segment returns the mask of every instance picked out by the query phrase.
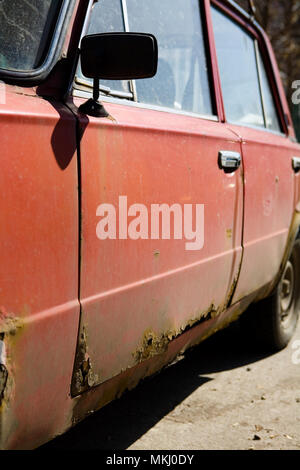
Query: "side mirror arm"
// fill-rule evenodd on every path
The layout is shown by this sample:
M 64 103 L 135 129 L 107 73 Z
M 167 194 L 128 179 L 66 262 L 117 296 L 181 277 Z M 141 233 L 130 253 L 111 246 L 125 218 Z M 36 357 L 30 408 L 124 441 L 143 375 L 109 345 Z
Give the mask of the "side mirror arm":
M 106 118 L 110 115 L 109 114 L 101 103 L 98 101 L 100 93 L 99 94 L 100 82 L 99 78 L 94 78 L 93 81 L 93 98 L 91 98 L 80 106 L 79 108 L 79 112 L 86 115 L 101 118 Z

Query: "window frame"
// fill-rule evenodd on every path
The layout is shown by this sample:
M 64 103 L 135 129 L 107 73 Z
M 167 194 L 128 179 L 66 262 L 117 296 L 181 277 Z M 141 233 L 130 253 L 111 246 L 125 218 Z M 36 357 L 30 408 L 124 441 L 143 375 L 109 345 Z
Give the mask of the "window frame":
M 215 77 L 215 67 L 213 57 L 214 50 L 211 46 L 211 37 L 208 25 L 208 16 L 210 13 L 210 0 L 198 0 L 201 15 L 199 19 L 202 25 L 203 31 L 204 47 L 206 55 L 210 96 L 212 106 L 213 114 L 203 114 L 156 105 L 138 102 L 136 89 L 135 80 L 129 80 L 130 93 L 130 97 L 125 93 L 112 90 L 109 94 L 101 92 L 101 101 L 110 103 L 123 104 L 144 109 L 166 112 L 194 117 L 206 120 L 214 121 L 218 122 L 222 120 L 222 111 L 220 108 L 219 92 L 218 87 L 218 82 Z M 89 83 L 80 77 L 75 76 L 80 58 L 78 56 L 78 62 L 76 67 L 71 91 L 72 95 L 82 98 L 89 98 L 92 94 L 92 83 Z M 85 21 L 80 40 L 87 32 L 89 26 L 94 0 L 88 0 L 90 1 Z M 125 32 L 130 32 L 126 0 L 121 0 L 121 2 Z M 101 91 L 101 81 L 100 83 L 100 93 Z
M 111 89 L 105 86 L 101 86 L 101 81 L 100 84 L 100 88 L 99 88 L 101 99 L 102 100 L 106 95 L 117 99 L 124 99 L 131 101 L 136 99 L 136 90 L 135 85 L 133 85 L 134 80 L 127 80 L 129 88 L 129 93 L 118 90 Z M 75 71 L 74 77 L 72 81 L 72 88 L 83 92 L 90 90 L 92 95 L 93 85 L 93 81 L 87 78 L 78 76 L 77 72 L 80 60 L 80 56 L 79 54 L 77 62 L 74 67 Z M 92 11 L 93 7 L 95 3 L 95 0 L 88 0 L 89 2 L 84 23 L 81 34 L 79 44 L 81 44 L 81 40 L 88 32 L 89 27 L 91 19 Z M 126 0 L 120 0 L 122 17 L 124 25 L 124 32 L 129 32 L 128 20 L 127 11 Z
M 40 84 L 49 74 L 60 57 L 68 26 L 76 4 L 76 0 L 62 0 L 61 8 L 57 15 L 56 21 L 51 38 L 49 38 L 49 46 L 45 54 L 45 58 L 42 64 L 38 68 L 30 70 L 11 70 L 0 68 L 0 79 L 13 84 L 20 84 L 30 86 L 34 86 Z
M 214 42 L 215 53 L 217 62 L 216 66 L 218 71 L 217 73 L 220 84 L 220 94 L 223 105 L 224 113 L 224 122 L 242 127 L 252 128 L 263 132 L 267 132 L 283 136 L 289 136 L 289 131 L 285 116 L 284 108 L 280 96 L 276 75 L 274 71 L 267 44 L 264 37 L 265 33 L 258 23 L 246 12 L 234 2 L 231 0 L 226 0 L 227 5 L 221 0 L 209 0 L 211 7 L 215 7 L 220 11 L 228 18 L 237 24 L 249 35 L 253 38 L 254 42 L 258 77 L 263 115 L 265 123 L 265 127 L 258 126 L 227 120 L 223 97 L 223 94 L 215 41 Z M 262 73 L 259 64 L 259 54 L 260 52 L 265 69 L 280 127 L 281 131 L 274 130 L 267 127 L 266 109 L 262 83 Z M 212 17 L 210 17 L 211 27 L 213 29 Z

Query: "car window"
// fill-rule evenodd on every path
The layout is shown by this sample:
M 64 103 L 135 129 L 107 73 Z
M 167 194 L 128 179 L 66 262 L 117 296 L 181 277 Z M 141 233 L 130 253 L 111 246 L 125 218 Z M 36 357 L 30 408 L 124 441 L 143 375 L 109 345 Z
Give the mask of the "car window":
M 228 121 L 245 125 L 250 125 L 267 128 L 274 131 L 281 132 L 281 127 L 265 66 L 256 40 L 241 27 L 216 8 L 212 6 L 212 14 L 214 31 L 222 88 L 224 102 L 226 114 Z
M 18 0 L 0 0 L 0 68 L 15 71 L 27 71 L 35 69 L 40 66 L 45 57 L 51 37 L 51 33 L 53 28 L 62 3 L 61 0 L 28 0 L 21 2 Z
M 129 93 L 135 89 L 135 98 L 141 103 L 187 111 L 203 115 L 214 115 L 209 80 L 209 75 L 203 33 L 201 11 L 198 0 L 101 0 L 94 5 L 87 34 L 107 32 L 120 32 L 124 31 L 153 33 L 158 41 L 159 54 L 157 75 L 152 79 L 138 80 L 132 83 L 127 81 L 100 80 L 100 88 L 106 87 L 114 91 Z M 77 81 L 83 78 L 86 83 L 79 66 L 77 74 Z
M 255 44 L 254 39 L 232 20 L 213 7 L 212 12 L 214 32 L 222 87 L 225 108 L 227 119 L 233 122 L 263 127 L 265 126 L 256 58 Z
M 266 127 L 269 129 L 280 132 L 281 129 L 277 112 L 269 82 L 267 74 L 260 51 L 258 51 L 259 68 L 260 72 L 261 83 L 262 89 L 263 101 L 266 117 Z
M 154 34 L 158 41 L 159 57 L 157 75 L 151 79 L 136 81 L 137 98 L 139 102 L 177 109 L 205 115 L 213 115 L 213 110 L 209 82 L 209 78 L 201 18 L 201 12 L 198 0 L 126 0 L 129 26 L 130 31 L 139 32 L 146 32 Z
M 101 0 L 94 4 L 92 10 L 88 30 L 86 34 L 91 34 L 113 32 L 124 32 L 125 28 L 123 15 L 122 4 L 121 0 Z M 101 86 L 106 87 L 112 90 L 129 93 L 129 81 L 111 80 L 101 80 Z M 77 74 L 77 79 L 83 77 L 80 65 Z M 88 81 L 92 84 L 92 80 L 84 78 Z

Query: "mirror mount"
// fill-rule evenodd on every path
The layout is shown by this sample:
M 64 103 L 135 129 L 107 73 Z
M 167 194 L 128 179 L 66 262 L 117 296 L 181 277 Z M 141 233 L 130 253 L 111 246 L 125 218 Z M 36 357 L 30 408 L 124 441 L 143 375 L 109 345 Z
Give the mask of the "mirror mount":
M 99 78 L 94 78 L 93 81 L 93 98 L 91 98 L 84 103 L 79 107 L 79 112 L 86 115 L 94 117 L 103 118 L 109 117 L 109 114 L 101 103 L 98 101 L 100 93 L 99 90 L 100 86 L 100 82 Z

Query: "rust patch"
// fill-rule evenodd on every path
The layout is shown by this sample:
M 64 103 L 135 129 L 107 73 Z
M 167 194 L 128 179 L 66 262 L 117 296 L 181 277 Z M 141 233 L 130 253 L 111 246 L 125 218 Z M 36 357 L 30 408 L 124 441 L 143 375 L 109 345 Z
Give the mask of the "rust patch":
M 117 119 L 113 117 L 113 116 L 109 114 L 107 117 L 107 119 L 111 120 L 113 123 L 117 124 L 118 123 Z
M 22 329 L 24 325 L 22 320 L 18 318 L 14 318 L 12 317 L 10 318 L 6 318 L 4 323 L 5 324 L 1 325 L 1 332 L 9 335 L 14 336 L 16 335 L 18 331 Z
M 150 329 L 146 330 L 144 334 L 141 342 L 141 346 L 132 354 L 137 364 L 144 361 L 166 352 L 168 348 L 170 342 L 194 327 L 204 322 L 217 317 L 219 312 L 215 307 L 213 303 L 208 310 L 198 317 L 189 321 L 182 327 L 176 330 L 171 331 L 158 335 Z
M 24 327 L 24 323 L 22 319 L 18 317 L 14 317 L 14 316 L 6 312 L 6 311 L 2 306 L 0 309 L 0 326 L 1 334 L 11 334 L 9 335 L 14 336 L 17 334 L 18 330 L 22 329 Z
M 12 395 L 13 385 L 13 364 L 10 358 L 9 351 L 12 347 L 13 342 L 17 339 L 16 336 L 24 327 L 24 322 L 20 317 L 15 317 L 11 314 L 7 312 L 5 308 L 1 306 L 0 311 L 0 412 L 3 408 L 3 405 L 9 401 Z
M 4 337 L 4 333 L 1 333 L 0 336 L 0 409 L 2 404 L 2 403 L 6 386 L 7 385 L 8 373 L 5 362 L 5 352 Z
M 192 347 L 197 346 L 215 334 L 222 330 L 227 328 L 233 323 L 237 321 L 246 309 L 247 307 L 243 308 L 239 308 L 235 311 L 233 315 L 227 318 L 220 322 L 220 324 L 215 327 L 216 328 L 211 329 L 205 334 L 202 336 L 191 345 L 188 347 Z
M 8 377 L 8 372 L 6 368 L 3 364 L 0 364 L 0 410 L 1 408 L 2 402 L 4 398 L 4 393 L 6 388 Z
M 226 299 L 224 310 L 228 309 L 230 306 L 233 300 L 237 285 L 239 276 L 239 274 L 234 280 L 232 284 Z M 240 273 L 240 269 L 239 267 L 239 271 Z
M 232 229 L 227 229 L 226 232 L 226 236 L 228 239 L 232 239 L 232 235 L 233 235 Z
M 186 328 L 187 330 L 195 328 L 203 322 L 213 316 L 215 317 L 207 332 L 198 335 L 190 340 L 188 331 L 185 345 L 176 346 L 176 338 L 167 353 L 168 355 L 173 346 L 173 351 L 168 357 L 164 354 L 156 355 L 147 361 L 143 361 L 130 368 L 97 387 L 90 390 L 86 393 L 79 396 L 73 401 L 74 404 L 72 420 L 73 425 L 80 421 L 89 414 L 98 410 L 109 403 L 113 400 L 120 397 L 127 391 L 134 389 L 140 381 L 153 375 L 174 362 L 177 357 L 185 353 L 185 351 L 196 346 L 213 334 L 238 319 L 241 314 L 245 311 L 253 300 L 255 295 L 253 294 L 221 314 L 221 318 L 217 317 L 218 314 L 215 309 L 211 312 L 207 311 L 207 318 L 198 320 L 191 320 L 190 325 Z M 160 338 L 149 329 L 144 335 L 144 339 L 152 337 Z
M 7 349 L 7 347 L 9 351 L 9 336 L 4 334 L 5 333 L 0 333 L 0 447 L 1 445 L 1 415 L 9 406 L 10 401 L 13 399 L 14 393 L 13 366 L 11 363 Z
M 231 305 L 233 301 L 236 290 L 238 283 L 243 262 L 243 253 L 242 255 L 239 264 L 237 274 L 235 278 L 234 279 L 227 296 L 223 311 L 227 310 Z
M 152 330 L 148 330 L 143 334 L 142 344 L 140 348 L 136 350 L 133 354 L 134 358 L 137 363 L 142 362 L 150 358 L 163 353 L 167 350 L 169 342 L 174 338 L 170 335 L 166 334 L 160 335 L 156 335 Z
M 90 357 L 89 357 L 87 345 L 88 343 L 86 329 L 84 325 L 81 329 L 78 342 L 78 346 L 76 354 L 72 383 L 71 388 L 71 393 L 73 397 L 84 392 L 91 388 L 99 382 L 99 377 L 93 371 Z
M 38 96 L 35 89 L 33 88 L 29 89 L 33 92 L 30 93 L 30 92 L 25 93 L 23 88 L 16 86 L 14 88 L 14 92 L 15 94 L 29 97 L 34 98 L 38 98 L 42 99 L 42 97 Z

